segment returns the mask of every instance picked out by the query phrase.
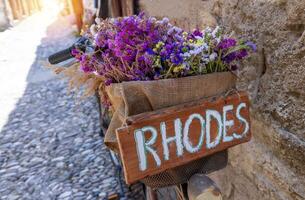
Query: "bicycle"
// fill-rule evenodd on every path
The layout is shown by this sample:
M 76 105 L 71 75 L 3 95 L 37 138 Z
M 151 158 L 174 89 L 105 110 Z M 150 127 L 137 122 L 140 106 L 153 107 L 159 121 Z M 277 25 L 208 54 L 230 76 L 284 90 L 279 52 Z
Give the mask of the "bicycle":
M 214 182 L 206 176 L 197 174 L 194 174 L 192 178 L 188 182 L 184 183 L 174 186 L 163 188 L 158 188 L 154 190 L 144 184 L 139 187 L 142 187 L 144 192 L 144 199 L 153 200 L 162 199 L 178 199 L 182 200 L 195 199 L 201 200 L 206 199 L 213 199 L 217 200 L 222 199 L 220 190 Z M 50 55 L 48 59 L 50 64 L 55 65 L 70 59 L 74 59 L 73 51 L 76 49 L 83 51 L 91 51 L 93 47 L 92 46 L 89 39 L 85 37 L 81 37 L 71 46 L 67 48 L 52 55 Z M 112 199 L 117 198 L 122 199 L 126 198 L 123 187 L 122 178 L 122 165 L 119 158 L 118 154 L 110 150 L 109 151 L 110 157 L 115 168 L 116 169 L 118 181 L 120 186 L 120 190 L 117 194 L 113 194 L 108 197 L 108 199 Z M 227 151 L 225 150 L 220 158 L 220 162 L 216 162 L 218 166 L 216 166 L 212 158 L 212 166 L 206 168 L 206 172 L 210 172 L 218 170 L 224 168 L 227 164 Z M 103 137 L 108 127 L 109 121 L 107 110 L 103 108 L 99 102 L 101 121 L 101 136 Z

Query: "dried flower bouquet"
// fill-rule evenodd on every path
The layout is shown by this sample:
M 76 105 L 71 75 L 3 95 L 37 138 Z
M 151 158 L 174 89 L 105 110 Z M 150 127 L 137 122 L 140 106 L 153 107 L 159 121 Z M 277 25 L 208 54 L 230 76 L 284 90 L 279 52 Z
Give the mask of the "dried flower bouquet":
M 80 80 L 81 84 L 89 82 L 92 90 L 99 88 L 102 92 L 102 96 L 106 97 L 105 87 L 113 83 L 119 83 L 127 81 L 142 81 L 184 77 L 217 72 L 234 71 L 238 69 L 238 62 L 248 56 L 250 52 L 256 51 L 256 45 L 249 41 L 238 40 L 229 36 L 225 35 L 220 27 L 216 27 L 215 29 L 207 28 L 202 31 L 197 29 L 191 32 L 187 32 L 171 24 L 167 18 L 159 20 L 142 13 L 137 16 L 132 16 L 121 18 L 101 20 L 96 20 L 97 24 L 92 26 L 85 36 L 89 38 L 92 44 L 92 48 L 87 48 L 86 53 L 79 49 L 74 49 L 72 53 L 78 60 L 80 68 L 66 71 L 80 74 L 74 77 L 74 81 Z M 108 99 L 103 97 L 105 104 L 109 104 Z

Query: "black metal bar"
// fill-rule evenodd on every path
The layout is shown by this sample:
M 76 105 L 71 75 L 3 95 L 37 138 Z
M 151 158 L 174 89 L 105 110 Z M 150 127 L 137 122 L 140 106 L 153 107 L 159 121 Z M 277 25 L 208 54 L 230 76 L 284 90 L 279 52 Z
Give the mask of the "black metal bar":
M 99 0 L 98 8 L 97 17 L 100 18 L 104 19 L 108 17 L 109 17 L 109 7 L 108 0 Z
M 134 3 L 133 10 L 134 8 L 133 12 L 136 16 L 137 15 L 141 12 L 139 4 L 139 0 L 133 0 L 133 5 Z
M 48 60 L 50 64 L 57 64 L 64 61 L 74 57 L 71 54 L 71 48 L 72 50 L 71 46 L 70 48 L 65 49 L 50 56 L 49 56 Z

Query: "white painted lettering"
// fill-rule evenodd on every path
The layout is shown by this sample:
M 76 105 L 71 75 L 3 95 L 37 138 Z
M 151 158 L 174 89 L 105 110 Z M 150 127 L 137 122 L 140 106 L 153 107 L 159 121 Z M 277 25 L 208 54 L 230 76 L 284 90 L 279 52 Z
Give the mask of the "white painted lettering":
M 139 163 L 139 167 L 141 171 L 145 171 L 147 168 L 147 152 L 151 153 L 158 167 L 159 166 L 161 165 L 161 161 L 155 149 L 150 146 L 156 142 L 157 136 L 158 134 L 156 129 L 154 127 L 150 126 L 147 126 L 140 129 L 135 130 L 135 138 L 137 150 L 138 157 Z M 145 141 L 145 138 L 144 133 L 148 131 L 152 133 L 152 134 L 151 138 L 147 141 Z
M 228 136 L 227 133 L 227 127 L 231 127 L 234 126 L 234 121 L 232 120 L 227 120 L 227 112 L 229 112 L 233 110 L 233 105 L 227 105 L 223 107 L 223 142 L 229 142 L 233 140 L 234 139 L 233 136 Z
M 204 137 L 204 133 L 205 121 L 201 115 L 196 113 L 191 115 L 190 115 L 185 124 L 183 132 L 183 143 L 185 147 L 188 152 L 193 153 L 198 152 L 201 148 L 203 143 Z M 189 139 L 189 129 L 191 124 L 194 119 L 198 119 L 200 122 L 201 127 L 199 139 L 197 146 L 194 147 L 190 140 Z M 195 132 L 194 134 L 196 134 Z
M 140 171 L 145 171 L 148 167 L 148 160 L 147 155 L 149 154 L 153 157 L 154 161 L 158 167 L 161 166 L 161 161 L 162 157 L 166 161 L 172 159 L 170 153 L 176 145 L 176 157 L 182 157 L 185 152 L 194 153 L 200 152 L 205 144 L 207 150 L 215 148 L 222 142 L 232 142 L 233 140 L 245 138 L 250 130 L 250 123 L 245 116 L 241 116 L 241 110 L 247 108 L 247 103 L 241 103 L 235 108 L 235 104 L 224 105 L 220 111 L 209 109 L 205 110 L 205 117 L 198 113 L 194 113 L 189 115 L 183 127 L 182 119 L 178 118 L 172 118 L 172 120 L 160 121 L 160 133 L 158 133 L 158 128 L 151 126 L 145 126 L 134 131 L 134 135 Z M 232 126 L 239 130 L 241 129 L 237 127 L 234 127 L 241 124 L 244 129 L 240 131 L 243 133 L 228 133 L 228 130 L 232 130 Z M 173 123 L 174 127 L 167 128 L 168 123 Z M 157 143 L 158 136 L 162 138 L 161 143 Z M 197 127 L 195 123 L 200 123 L 200 131 Z M 169 133 L 169 131 L 174 131 L 174 133 Z M 195 138 L 199 141 L 194 142 Z M 163 155 L 160 153 L 163 149 Z M 232 115 L 236 115 L 233 118 Z M 198 129 L 198 132 L 194 131 Z M 218 148 L 224 148 L 223 146 Z M 212 124 L 217 126 L 212 126 Z M 191 126 L 196 126 L 196 128 Z
M 183 153 L 182 136 L 182 123 L 180 119 L 179 118 L 174 121 L 175 132 L 175 136 L 171 137 L 167 137 L 166 129 L 166 125 L 165 122 L 161 122 L 160 126 L 162 139 L 163 150 L 164 158 L 165 160 L 169 160 L 169 148 L 168 144 L 172 142 L 175 142 L 176 144 L 177 151 L 176 153 L 179 158 L 180 155 L 181 157 Z
M 216 147 L 220 142 L 220 141 L 222 134 L 222 126 L 223 128 L 221 116 L 218 111 L 214 110 L 206 110 L 206 147 L 209 149 Z M 211 126 L 212 116 L 215 120 L 216 119 L 218 126 L 218 131 L 217 135 L 215 139 L 215 141 L 211 142 Z
M 239 120 L 244 123 L 245 127 L 245 128 L 242 134 L 240 135 L 239 135 L 235 133 L 233 133 L 233 135 L 236 139 L 240 139 L 244 137 L 249 131 L 249 124 L 246 119 L 241 116 L 240 112 L 242 108 L 246 108 L 246 104 L 244 103 L 240 103 L 242 104 L 239 104 L 236 111 L 236 115 Z

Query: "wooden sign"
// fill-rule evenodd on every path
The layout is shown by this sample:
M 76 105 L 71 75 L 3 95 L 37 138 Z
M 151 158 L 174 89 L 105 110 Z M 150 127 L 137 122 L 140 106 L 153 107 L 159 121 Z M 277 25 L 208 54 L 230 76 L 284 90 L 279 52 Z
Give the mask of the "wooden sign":
M 123 164 L 126 182 L 130 184 L 145 177 L 156 174 L 171 168 L 182 165 L 194 160 L 210 155 L 241 143 L 249 141 L 251 137 L 250 129 L 249 106 L 249 100 L 246 92 L 241 92 L 227 97 L 221 97 L 182 105 L 151 112 L 140 114 L 127 119 L 127 127 L 117 129 L 117 135 L 121 157 Z

